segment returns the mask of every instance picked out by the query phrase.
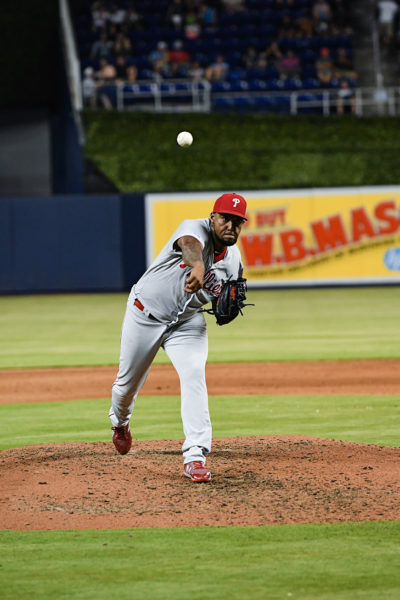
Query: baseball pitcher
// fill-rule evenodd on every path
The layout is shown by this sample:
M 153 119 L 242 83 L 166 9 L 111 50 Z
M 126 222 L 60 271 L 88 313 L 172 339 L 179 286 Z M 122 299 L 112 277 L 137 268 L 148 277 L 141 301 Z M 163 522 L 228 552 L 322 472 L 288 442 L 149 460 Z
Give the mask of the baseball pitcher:
M 167 353 L 179 376 L 181 389 L 181 413 L 185 438 L 182 449 L 184 461 L 184 475 L 194 482 L 209 482 L 212 474 L 205 465 L 207 456 L 211 450 L 212 429 L 209 414 L 205 372 L 208 349 L 206 326 L 202 307 L 210 302 L 218 324 L 223 325 L 235 318 L 244 306 L 246 282 L 242 277 L 243 270 L 239 250 L 236 245 L 243 224 L 246 220 L 246 200 L 236 193 L 225 193 L 217 199 L 209 218 L 183 221 L 145 273 L 133 287 L 129 296 L 122 329 L 119 371 L 112 388 L 112 404 L 109 414 L 112 424 L 113 442 L 119 454 L 126 454 L 131 449 L 132 439 L 129 424 L 137 396 L 147 377 L 151 365 L 160 347 Z

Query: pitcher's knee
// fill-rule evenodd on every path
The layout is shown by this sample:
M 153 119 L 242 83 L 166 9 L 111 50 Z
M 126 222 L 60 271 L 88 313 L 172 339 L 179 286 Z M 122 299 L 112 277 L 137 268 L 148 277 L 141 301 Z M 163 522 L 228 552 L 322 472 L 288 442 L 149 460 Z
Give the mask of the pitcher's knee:
M 136 386 L 133 386 L 128 383 L 123 385 L 115 381 L 112 387 L 112 393 L 113 397 L 117 397 L 123 401 L 131 401 L 135 395 L 136 391 Z
M 182 370 L 181 368 L 179 371 L 179 375 L 181 382 L 186 380 L 193 381 L 198 381 L 200 382 L 205 381 L 205 365 L 201 364 L 199 365 L 192 365 Z

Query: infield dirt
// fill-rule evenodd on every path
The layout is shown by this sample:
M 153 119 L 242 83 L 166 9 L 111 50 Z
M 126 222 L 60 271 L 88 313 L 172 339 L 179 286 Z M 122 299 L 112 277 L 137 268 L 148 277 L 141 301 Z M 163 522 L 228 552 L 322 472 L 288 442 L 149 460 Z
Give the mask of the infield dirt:
M 210 484 L 194 484 L 182 476 L 181 440 L 135 441 L 131 451 L 125 456 L 118 455 L 111 442 L 41 445 L 5 450 L 0 453 L 0 529 L 52 529 L 198 526 L 203 525 L 246 525 L 400 519 L 400 448 L 395 448 L 297 436 L 264 436 L 216 439 L 208 463 L 214 475 Z M 398 394 L 400 390 L 400 360 L 395 360 L 352 361 L 208 365 L 207 378 L 210 394 L 348 394 L 361 393 Z M 108 396 L 116 367 L 0 371 L 0 403 L 72 400 Z M 179 394 L 178 377 L 170 366 L 154 366 L 142 394 Z
M 400 394 L 400 359 L 381 359 L 374 360 L 233 363 L 215 363 L 207 365 L 206 371 L 208 391 L 210 395 L 293 394 Z M 109 397 L 112 383 L 117 373 L 117 366 L 108 367 L 92 367 L 2 370 L 0 380 L 0 404 L 20 402 L 46 402 Z M 179 379 L 172 365 L 152 365 L 148 379 L 139 394 L 144 395 L 180 395 Z

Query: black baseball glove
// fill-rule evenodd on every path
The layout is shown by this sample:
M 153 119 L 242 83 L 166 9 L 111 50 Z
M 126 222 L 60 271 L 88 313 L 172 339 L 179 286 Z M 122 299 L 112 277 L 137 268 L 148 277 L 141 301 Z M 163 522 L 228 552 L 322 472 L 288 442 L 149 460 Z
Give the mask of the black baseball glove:
M 240 277 L 235 280 L 230 279 L 224 282 L 219 297 L 213 301 L 213 305 L 212 309 L 203 311 L 215 316 L 218 325 L 224 325 L 235 319 L 239 313 L 243 315 L 242 309 L 246 306 L 255 305 L 253 304 L 245 304 L 247 287 L 245 278 Z

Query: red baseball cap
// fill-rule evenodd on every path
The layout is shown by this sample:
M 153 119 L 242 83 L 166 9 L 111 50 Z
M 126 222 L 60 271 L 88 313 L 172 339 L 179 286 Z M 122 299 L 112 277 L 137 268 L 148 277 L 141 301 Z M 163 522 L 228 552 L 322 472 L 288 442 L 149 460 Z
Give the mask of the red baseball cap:
M 247 205 L 245 199 L 241 195 L 234 193 L 225 193 L 216 200 L 213 208 L 213 212 L 230 214 L 239 216 L 246 220 L 246 209 Z

